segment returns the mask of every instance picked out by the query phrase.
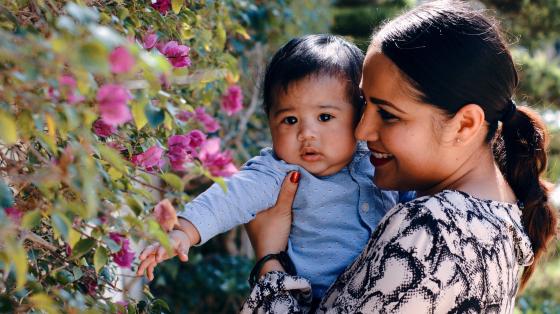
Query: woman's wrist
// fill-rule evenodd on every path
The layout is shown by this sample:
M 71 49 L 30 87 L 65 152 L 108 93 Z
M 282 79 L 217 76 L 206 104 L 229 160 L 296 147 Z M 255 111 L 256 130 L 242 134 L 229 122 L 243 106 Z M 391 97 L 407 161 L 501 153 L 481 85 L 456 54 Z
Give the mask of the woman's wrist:
M 287 272 L 278 260 L 273 259 L 265 262 L 262 267 L 259 273 L 259 278 L 260 278 L 269 272 L 274 271 Z

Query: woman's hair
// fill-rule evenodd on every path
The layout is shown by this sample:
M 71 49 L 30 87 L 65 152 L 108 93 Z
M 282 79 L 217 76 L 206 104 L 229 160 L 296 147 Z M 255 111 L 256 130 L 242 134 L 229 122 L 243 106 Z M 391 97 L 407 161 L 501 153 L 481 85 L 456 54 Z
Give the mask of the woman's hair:
M 474 103 L 479 105 L 484 111 L 490 129 L 486 139 L 493 147 L 496 161 L 516 196 L 522 203 L 522 222 L 531 241 L 535 259 L 533 264 L 524 269 L 521 282 L 523 288 L 556 232 L 557 224 L 556 212 L 549 202 L 549 184 L 540 176 L 545 172 L 547 164 L 546 150 L 548 143 L 546 127 L 536 112 L 525 106 L 515 107 L 511 99 L 518 83 L 518 76 L 511 56 L 501 35 L 496 22 L 481 11 L 469 8 L 461 1 L 438 1 L 421 5 L 384 25 L 374 34 L 370 48 L 379 51 L 392 60 L 415 91 L 420 101 L 434 105 L 453 115 L 465 105 Z
M 269 116 L 271 108 L 275 103 L 276 94 L 281 87 L 286 92 L 290 84 L 312 75 L 326 75 L 338 78 L 347 82 L 347 97 L 356 109 L 356 122 L 359 118 L 363 108 L 359 83 L 361 78 L 364 55 L 358 47 L 338 36 L 320 34 L 316 35 L 309 35 L 295 38 L 289 41 L 276 52 L 267 66 L 263 84 L 264 111 Z

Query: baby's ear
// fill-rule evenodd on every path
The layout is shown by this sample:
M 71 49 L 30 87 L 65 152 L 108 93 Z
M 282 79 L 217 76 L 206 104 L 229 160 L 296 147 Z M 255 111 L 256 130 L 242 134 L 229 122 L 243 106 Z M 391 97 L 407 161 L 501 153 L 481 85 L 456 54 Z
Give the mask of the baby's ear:
M 478 136 L 485 126 L 485 114 L 483 109 L 478 104 L 467 104 L 460 109 L 451 120 L 453 126 L 452 129 L 454 132 L 454 143 L 461 145 L 470 142 Z

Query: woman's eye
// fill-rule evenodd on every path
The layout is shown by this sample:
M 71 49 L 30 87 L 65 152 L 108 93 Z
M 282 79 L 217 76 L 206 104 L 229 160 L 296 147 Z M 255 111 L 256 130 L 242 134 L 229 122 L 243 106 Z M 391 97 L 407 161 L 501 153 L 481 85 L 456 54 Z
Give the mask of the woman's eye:
M 319 117 L 319 121 L 324 122 L 331 120 L 333 117 L 332 115 L 328 114 L 321 114 Z
M 395 120 L 399 118 L 396 116 L 380 108 L 379 107 L 378 112 L 379 114 L 382 119 L 382 120 L 386 121 L 391 120 Z
M 298 122 L 296 121 L 298 121 L 296 117 L 290 116 L 285 118 L 281 121 L 284 123 L 289 125 L 293 125 L 294 124 Z

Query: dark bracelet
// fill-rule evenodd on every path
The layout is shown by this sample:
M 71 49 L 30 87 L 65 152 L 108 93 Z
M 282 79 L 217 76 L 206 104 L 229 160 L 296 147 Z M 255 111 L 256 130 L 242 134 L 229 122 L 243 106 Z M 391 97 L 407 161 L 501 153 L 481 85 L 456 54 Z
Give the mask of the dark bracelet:
M 260 259 L 255 265 L 251 271 L 250 275 L 248 280 L 251 288 L 254 287 L 259 278 L 259 274 L 264 264 L 268 261 L 274 259 L 278 260 L 281 265 L 285 270 L 287 274 L 293 275 L 297 274 L 295 266 L 289 256 L 284 250 L 280 252 L 275 254 L 269 254 Z

